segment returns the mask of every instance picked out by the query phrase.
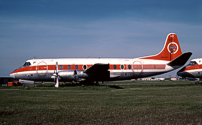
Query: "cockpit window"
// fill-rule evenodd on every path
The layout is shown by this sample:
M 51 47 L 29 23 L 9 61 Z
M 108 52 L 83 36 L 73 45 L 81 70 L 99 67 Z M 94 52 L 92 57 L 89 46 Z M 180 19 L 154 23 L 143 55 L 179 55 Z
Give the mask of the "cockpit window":
M 195 61 L 190 61 L 190 63 L 186 66 L 190 66 L 197 65 L 197 62 Z
M 23 66 L 24 67 L 30 66 L 32 64 L 29 62 L 25 62 Z

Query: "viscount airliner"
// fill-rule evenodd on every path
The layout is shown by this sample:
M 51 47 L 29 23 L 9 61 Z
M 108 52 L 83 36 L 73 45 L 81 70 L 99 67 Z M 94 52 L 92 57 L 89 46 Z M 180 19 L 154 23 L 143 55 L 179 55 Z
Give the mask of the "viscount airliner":
M 50 59 L 35 59 L 27 60 L 22 67 L 18 68 L 9 75 L 18 79 L 38 81 L 55 81 L 55 87 L 59 87 L 59 80 L 64 82 L 69 81 L 106 81 L 123 80 L 127 80 L 140 78 L 152 76 L 157 75 L 171 71 L 177 69 L 185 64 L 192 54 L 191 52 L 184 53 L 182 54 L 180 46 L 178 40 L 177 35 L 173 33 L 169 33 L 167 37 L 163 48 L 161 52 L 156 55 L 149 56 L 145 57 L 135 58 L 128 59 L 130 58 L 121 59 L 123 58 L 72 58 Z
M 200 78 L 202 78 L 202 58 L 198 58 L 196 59 L 192 59 L 189 64 L 181 69 L 177 72 L 177 75 L 183 77 Z

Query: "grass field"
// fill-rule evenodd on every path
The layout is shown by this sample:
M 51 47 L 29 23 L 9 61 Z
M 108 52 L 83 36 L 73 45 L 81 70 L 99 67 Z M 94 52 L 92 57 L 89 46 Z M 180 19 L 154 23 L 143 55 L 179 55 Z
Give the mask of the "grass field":
M 194 82 L 186 81 L 137 81 L 135 82 L 109 82 L 103 85 L 97 86 L 86 86 L 63 84 L 63 87 L 57 88 L 51 87 L 54 85 L 48 85 L 49 87 L 45 85 L 40 85 L 33 87 L 32 86 L 0 87 L 0 124 L 202 124 L 202 84 L 195 84 Z

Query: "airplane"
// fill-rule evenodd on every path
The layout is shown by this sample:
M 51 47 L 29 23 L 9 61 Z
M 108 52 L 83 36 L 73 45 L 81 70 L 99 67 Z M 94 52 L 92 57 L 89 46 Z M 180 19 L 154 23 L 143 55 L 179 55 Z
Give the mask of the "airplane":
M 128 58 L 122 59 L 124 58 L 70 58 L 48 59 L 31 59 L 26 61 L 23 66 L 13 71 L 10 75 L 12 78 L 20 79 L 38 81 L 50 81 L 55 82 L 55 87 L 59 87 L 59 81 L 65 82 L 80 81 L 78 82 L 86 81 L 90 81 L 94 82 L 103 81 L 127 80 L 152 76 L 157 75 L 171 71 L 177 69 L 185 64 L 192 54 L 191 52 L 187 52 L 182 54 L 180 46 L 178 41 L 177 34 L 173 33 L 168 34 L 163 48 L 158 54 L 144 57 L 136 58 L 131 58 L 133 59 Z
M 177 72 L 177 75 L 183 77 L 198 78 L 202 78 L 202 58 L 198 58 L 196 59 L 192 59 L 189 64 L 181 69 Z

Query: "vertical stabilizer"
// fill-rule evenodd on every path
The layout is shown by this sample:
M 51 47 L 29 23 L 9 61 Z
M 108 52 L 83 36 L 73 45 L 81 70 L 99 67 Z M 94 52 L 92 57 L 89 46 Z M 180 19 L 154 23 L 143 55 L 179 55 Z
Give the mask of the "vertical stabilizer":
M 142 59 L 149 59 L 160 60 L 171 61 L 173 60 L 182 54 L 179 42 L 176 34 L 175 33 L 172 33 L 168 34 L 165 42 L 164 47 L 161 52 L 156 55 L 149 56 L 145 57 L 140 58 Z

